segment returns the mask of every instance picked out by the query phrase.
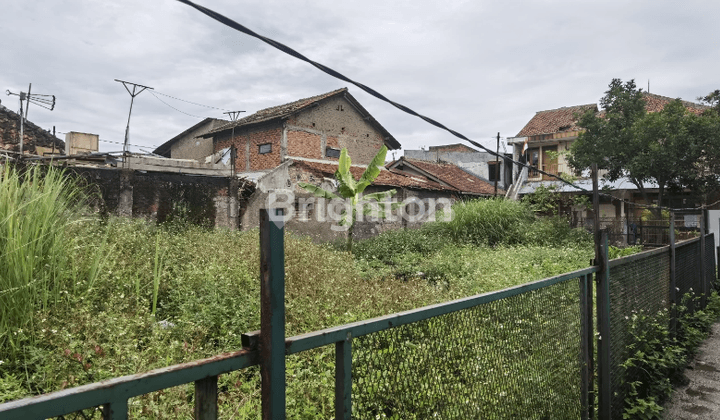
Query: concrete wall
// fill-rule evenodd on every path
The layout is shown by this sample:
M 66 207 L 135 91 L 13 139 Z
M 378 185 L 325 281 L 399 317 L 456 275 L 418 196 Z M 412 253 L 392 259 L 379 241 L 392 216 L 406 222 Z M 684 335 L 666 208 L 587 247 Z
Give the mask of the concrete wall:
M 96 189 L 99 193 L 93 204 L 100 212 L 129 217 L 141 217 L 159 222 L 163 222 L 173 218 L 182 217 L 193 223 L 206 226 L 213 226 L 237 229 L 239 212 L 238 198 L 241 193 L 238 180 L 222 177 L 189 175 L 114 169 L 78 167 L 70 167 L 67 172 L 82 177 L 89 186 Z
M 95 134 L 75 132 L 67 132 L 65 138 L 65 154 L 69 155 L 94 153 L 99 151 L 99 135 Z
M 176 159 L 189 159 L 196 160 L 203 163 L 206 157 L 214 154 L 213 146 L 213 142 L 212 138 L 199 138 L 197 137 L 223 125 L 228 123 L 228 121 L 218 120 L 211 120 L 183 134 L 181 138 L 176 143 L 171 146 L 170 157 Z
M 489 182 L 489 169 L 488 162 L 495 162 L 496 157 L 488 153 L 480 152 L 442 152 L 418 150 L 405 150 L 404 155 L 406 158 L 437 162 L 439 160 L 453 163 L 458 166 L 471 172 Z M 501 167 L 498 186 L 503 189 L 507 189 L 511 182 L 510 176 L 506 173 L 505 168 L 506 164 L 502 158 L 498 160 Z
M 289 161 L 284 164 L 258 181 L 257 189 L 250 199 L 245 211 L 241 216 L 241 229 L 248 229 L 257 227 L 259 223 L 258 216 L 260 208 L 267 208 L 270 194 L 276 193 L 280 205 L 287 203 L 285 191 L 291 192 L 294 203 L 288 203 L 288 207 L 294 216 L 286 223 L 286 228 L 290 231 L 311 237 L 315 242 L 329 242 L 346 238 L 347 232 L 328 216 L 329 201 L 322 202 L 298 186 L 298 182 L 307 182 L 332 191 L 336 188 L 332 178 L 325 178 L 295 167 Z M 417 228 L 427 221 L 427 216 L 411 221 L 400 217 L 401 210 L 392 211 L 392 217 L 373 221 L 368 218 L 355 224 L 354 237 L 360 239 L 374 236 L 384 231 L 403 228 Z M 429 200 L 443 198 L 453 201 L 454 198 L 450 192 L 394 188 L 398 191 L 394 198 L 400 202 L 409 197 L 414 197 L 422 201 L 426 207 Z M 391 187 L 371 186 L 366 189 L 366 194 L 391 189 Z M 407 210 L 412 216 L 417 209 L 416 204 L 410 204 Z M 336 208 L 336 214 L 341 208 Z

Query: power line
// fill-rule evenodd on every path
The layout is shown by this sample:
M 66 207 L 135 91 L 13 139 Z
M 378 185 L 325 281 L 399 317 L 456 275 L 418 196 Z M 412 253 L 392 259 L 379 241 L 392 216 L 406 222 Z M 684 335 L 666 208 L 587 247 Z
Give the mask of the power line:
M 310 64 L 328 75 L 352 84 L 374 97 L 390 104 L 404 112 L 419 118 L 436 127 L 442 129 L 467 142 L 485 151 L 491 155 L 505 159 L 506 158 L 479 143 L 452 129 L 399 103 L 394 102 L 375 90 L 361 83 L 357 82 L 322 64 L 311 60 L 295 50 L 279 42 L 261 35 L 225 16 L 203 6 L 196 4 L 189 0 L 176 0 L 195 9 L 213 19 L 231 28 L 260 40 L 289 55 Z M 519 166 L 531 169 L 535 172 L 545 175 L 586 193 L 593 193 L 555 174 L 552 174 L 513 159 L 508 159 Z M 648 205 L 630 202 L 605 193 L 599 194 L 633 204 L 640 207 L 649 207 L 672 210 L 696 210 L 696 208 L 673 209 L 668 207 Z
M 179 98 L 166 94 L 156 91 L 154 93 L 180 101 L 184 102 L 203 107 L 221 110 L 226 111 L 230 111 L 230 110 L 222 108 L 206 105 L 190 101 L 189 101 Z
M 115 144 L 122 145 L 125 143 L 123 142 L 115 141 L 98 138 L 98 141 L 106 143 L 110 143 Z M 146 148 L 151 147 L 156 148 L 160 146 L 152 145 L 145 145 L 127 144 L 130 146 L 141 148 Z M 67 132 L 63 132 L 57 131 L 57 134 L 67 134 Z
M 157 99 L 164 104 L 169 107 L 176 111 L 186 115 L 200 119 L 203 119 L 207 117 L 205 117 L 199 116 L 185 112 L 176 108 L 164 101 L 158 97 L 151 91 L 150 93 Z
M 403 105 L 393 101 L 371 88 L 361 83 L 355 81 L 332 69 L 322 64 L 311 60 L 295 50 L 283 44 L 269 38 L 262 36 L 233 20 L 212 10 L 196 4 L 188 0 L 176 0 L 193 8 L 227 26 L 258 39 L 287 54 L 312 65 L 325 73 L 354 85 L 371 95 L 394 106 L 404 112 L 417 117 L 439 128 L 449 132 L 455 136 L 487 152 L 493 156 L 498 156 L 504 159 L 505 157 L 470 139 L 464 135 L 430 118 L 420 114 L 409 108 Z M 547 173 L 537 168 L 533 170 L 556 179 L 578 189 L 590 192 L 554 174 Z M 514 161 L 518 165 L 530 168 L 530 166 L 525 163 Z

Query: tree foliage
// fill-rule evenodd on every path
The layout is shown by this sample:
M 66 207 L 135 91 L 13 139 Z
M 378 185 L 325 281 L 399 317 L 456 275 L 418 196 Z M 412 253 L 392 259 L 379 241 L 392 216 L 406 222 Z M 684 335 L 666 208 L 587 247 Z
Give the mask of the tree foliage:
M 638 89 L 633 80 L 624 83 L 619 79 L 613 79 L 600 103 L 603 111 L 599 114 L 589 111 L 581 116 L 578 123 L 584 130 L 571 147 L 569 162 L 575 169 L 582 170 L 597 162 L 598 168 L 607 171 L 605 177 L 612 181 L 625 177 L 635 185 L 647 202 L 646 183 L 655 183 L 658 189 L 658 201 L 660 204 L 668 189 L 689 189 L 702 198 L 718 186 L 716 173 L 720 166 L 720 159 L 716 157 L 720 142 L 718 133 L 720 114 L 709 112 L 699 115 L 689 112 L 679 99 L 670 102 L 661 111 L 652 113 L 646 112 L 642 89 Z M 714 92 L 706 97 L 708 101 L 718 100 Z

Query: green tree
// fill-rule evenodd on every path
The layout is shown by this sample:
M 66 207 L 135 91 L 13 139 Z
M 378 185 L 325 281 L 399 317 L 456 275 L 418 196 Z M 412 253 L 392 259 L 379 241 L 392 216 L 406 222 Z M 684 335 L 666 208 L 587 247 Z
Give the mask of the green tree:
M 340 225 L 347 226 L 347 251 L 352 252 L 353 232 L 357 216 L 357 208 L 360 203 L 364 214 L 370 214 L 373 209 L 365 208 L 364 204 L 371 201 L 380 202 L 390 198 L 396 193 L 395 189 L 363 195 L 364 190 L 375 180 L 380 173 L 380 166 L 384 165 L 387 147 L 383 145 L 366 169 L 359 180 L 355 180 L 350 170 L 351 166 L 351 159 L 344 147 L 340 155 L 338 168 L 335 173 L 335 177 L 338 181 L 337 192 L 341 195 L 339 196 L 332 192 L 308 183 L 298 183 L 299 186 L 320 198 L 329 199 L 343 199 L 350 200 L 351 212 L 344 211 Z M 379 217 L 385 217 L 384 209 L 378 208 Z
M 684 189 L 688 188 L 701 195 L 707 194 L 709 188 L 717 184 L 712 166 L 717 162 L 720 169 L 720 160 L 713 155 L 718 149 L 717 133 L 713 131 L 717 124 L 717 118 L 707 113 L 701 116 L 689 112 L 679 99 L 667 104 L 661 112 L 647 113 L 641 89 L 637 88 L 633 80 L 624 83 L 619 79 L 613 79 L 601 101 L 602 113 L 587 112 L 580 117 L 579 124 L 584 130 L 571 147 L 569 162 L 575 169 L 582 170 L 597 162 L 599 168 L 607 171 L 606 176 L 611 182 L 624 177 L 634 184 L 648 203 L 648 194 L 644 183 L 654 182 L 658 189 L 658 203 L 661 204 L 668 188 Z M 659 210 L 655 210 L 656 216 L 660 216 Z
M 711 108 L 709 111 L 720 115 L 720 89 L 714 91 L 703 97 L 702 96 L 697 98 L 700 101 L 704 103 Z

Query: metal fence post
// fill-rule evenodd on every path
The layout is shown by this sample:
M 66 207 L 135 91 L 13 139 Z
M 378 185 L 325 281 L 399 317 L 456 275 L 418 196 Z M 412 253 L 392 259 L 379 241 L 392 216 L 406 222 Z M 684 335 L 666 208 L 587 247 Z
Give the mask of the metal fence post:
M 351 420 L 351 395 L 352 381 L 351 377 L 352 359 L 352 353 L 351 349 L 352 343 L 352 338 L 350 333 L 348 332 L 346 339 L 343 341 L 336 342 L 336 353 L 335 362 L 336 366 L 335 375 L 335 420 Z
M 707 303 L 707 296 L 709 293 L 708 283 L 706 273 L 707 262 L 706 253 L 706 231 L 705 212 L 704 208 L 700 216 L 700 233 L 701 231 L 700 240 L 700 266 L 701 264 L 700 282 L 701 288 L 699 292 L 702 293 L 701 300 L 701 308 L 705 308 Z
M 128 413 L 127 400 L 123 401 L 114 401 L 108 404 L 104 404 L 102 410 L 102 415 L 104 420 L 128 420 Z
M 217 386 L 218 376 L 209 376 L 209 377 L 196 381 L 195 382 L 195 406 L 194 408 L 195 420 L 217 420 Z
M 601 243 L 604 245 L 601 247 L 600 270 L 596 275 L 597 283 L 597 314 L 599 335 L 597 356 L 598 360 L 598 420 L 611 420 L 611 396 L 610 357 L 610 316 L 609 275 L 608 242 L 607 232 L 603 231 L 601 235 Z
M 593 299 L 592 274 L 588 274 L 580 277 L 580 305 L 581 327 L 581 410 L 581 420 L 587 420 L 593 418 L 594 395 L 593 388 L 593 375 L 594 371 L 593 360 L 593 344 L 594 336 L 593 313 Z
M 285 391 L 286 380 L 285 375 L 285 312 L 284 297 L 285 293 L 284 280 L 284 214 L 282 209 L 260 209 L 260 254 L 261 308 L 261 329 L 259 347 L 260 353 L 262 388 L 261 392 L 262 400 L 262 416 L 263 420 L 285 419 L 286 398 Z
M 677 302 L 676 268 L 676 256 L 675 233 L 675 213 L 671 211 L 670 214 L 670 228 L 669 232 L 670 242 L 670 257 L 669 280 L 670 284 L 669 291 L 669 302 L 671 310 L 670 327 L 670 331 L 673 337 L 676 335 L 677 325 L 677 310 L 676 306 Z

